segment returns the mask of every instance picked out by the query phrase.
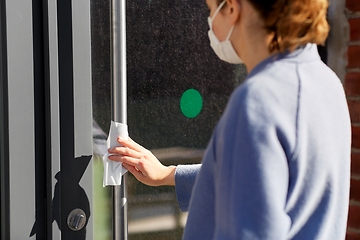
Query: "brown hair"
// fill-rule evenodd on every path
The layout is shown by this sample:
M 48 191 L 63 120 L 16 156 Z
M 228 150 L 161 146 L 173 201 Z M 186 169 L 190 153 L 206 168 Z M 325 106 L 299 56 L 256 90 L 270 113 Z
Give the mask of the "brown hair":
M 327 38 L 330 28 L 326 19 L 328 4 L 328 0 L 248 0 L 260 14 L 264 21 L 265 27 L 270 33 L 274 33 L 274 36 L 269 46 L 270 52 L 277 50 L 283 52 L 286 50 L 292 51 L 302 45 L 309 43 L 323 44 Z

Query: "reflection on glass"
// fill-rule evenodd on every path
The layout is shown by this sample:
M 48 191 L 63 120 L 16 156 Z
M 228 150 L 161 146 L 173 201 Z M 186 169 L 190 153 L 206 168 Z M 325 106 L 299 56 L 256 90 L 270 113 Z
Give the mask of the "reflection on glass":
M 211 49 L 207 35 L 208 27 L 207 22 L 208 12 L 205 1 L 195 1 L 133 0 L 127 2 L 127 39 L 128 115 L 129 135 L 138 143 L 149 149 L 166 165 L 200 162 L 205 148 L 211 136 L 212 131 L 220 117 L 230 95 L 234 88 L 242 82 L 246 75 L 246 71 L 244 65 L 230 65 L 219 60 Z M 129 174 L 129 240 L 146 239 L 180 239 L 186 222 L 187 214 L 179 211 L 174 187 L 151 187 L 143 185 Z M 104 0 L 92 1 L 92 56 L 93 78 L 93 107 L 94 119 L 106 133 L 110 127 L 110 77 L 109 2 Z M 106 233 L 111 231 L 111 214 L 108 190 L 95 190 L 95 232 L 105 232 L 97 239 L 106 239 Z M 194 105 L 188 116 L 184 112 L 183 94 L 190 90 L 193 94 L 189 102 Z M 102 160 L 94 160 L 94 170 L 102 173 Z M 107 225 L 96 226 L 97 218 L 108 221 Z M 102 184 L 102 178 L 94 180 Z M 97 203 L 100 207 L 98 212 L 96 208 Z

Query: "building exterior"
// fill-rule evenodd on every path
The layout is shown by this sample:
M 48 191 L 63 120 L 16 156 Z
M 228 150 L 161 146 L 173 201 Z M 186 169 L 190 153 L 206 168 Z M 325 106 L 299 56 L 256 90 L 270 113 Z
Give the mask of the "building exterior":
M 346 54 L 344 54 L 344 58 L 347 60 L 347 64 L 345 68 L 344 85 L 347 97 L 352 123 L 352 132 L 353 136 L 352 141 L 352 166 L 351 164 L 352 171 L 350 195 L 350 201 L 348 223 L 348 227 L 347 240 L 355 240 L 360 239 L 360 1 L 354 0 L 346 0 L 345 4 L 344 13 L 346 17 L 346 23 L 349 27 L 349 33 L 345 35 L 348 40 L 344 46 L 347 48 Z

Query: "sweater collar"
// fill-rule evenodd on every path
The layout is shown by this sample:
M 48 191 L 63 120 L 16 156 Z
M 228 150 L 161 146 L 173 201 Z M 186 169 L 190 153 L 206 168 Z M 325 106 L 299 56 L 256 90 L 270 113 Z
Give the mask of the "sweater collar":
M 320 57 L 317 50 L 317 46 L 316 44 L 308 43 L 309 44 L 305 45 L 299 47 L 292 52 L 287 51 L 284 53 L 278 53 L 271 56 L 267 58 L 261 62 L 250 72 L 246 78 L 250 78 L 252 76 L 256 74 L 266 67 L 269 64 L 277 61 L 281 61 L 298 62 L 296 63 L 305 62 L 309 62 L 320 59 Z

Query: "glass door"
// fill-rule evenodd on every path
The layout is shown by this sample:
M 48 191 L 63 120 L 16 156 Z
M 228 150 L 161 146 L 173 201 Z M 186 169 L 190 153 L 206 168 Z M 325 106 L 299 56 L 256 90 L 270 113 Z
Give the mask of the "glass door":
M 190 1 L 130 0 L 126 2 L 127 30 L 127 87 L 128 101 L 127 105 L 129 134 L 132 139 L 153 152 L 164 165 L 171 165 L 200 163 L 213 129 L 221 115 L 231 93 L 246 77 L 246 68 L 242 65 L 231 65 L 219 60 L 211 48 L 207 35 L 208 29 L 207 18 L 209 13 L 205 1 Z M 128 228 L 130 240 L 145 239 L 181 239 L 183 229 L 186 223 L 187 214 L 180 211 L 176 200 L 175 187 L 149 187 L 139 182 L 129 173 L 128 180 Z M 102 0 L 91 2 L 92 24 L 93 116 L 96 124 L 104 133 L 108 133 L 111 117 L 110 60 L 110 48 L 109 1 Z M 102 158 L 94 158 L 94 225 L 95 239 L 111 239 L 111 196 L 110 187 L 102 188 Z M 106 139 L 106 134 L 98 134 L 95 140 Z

